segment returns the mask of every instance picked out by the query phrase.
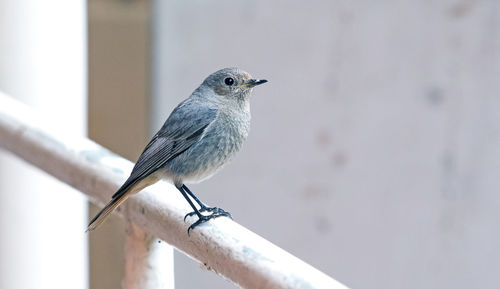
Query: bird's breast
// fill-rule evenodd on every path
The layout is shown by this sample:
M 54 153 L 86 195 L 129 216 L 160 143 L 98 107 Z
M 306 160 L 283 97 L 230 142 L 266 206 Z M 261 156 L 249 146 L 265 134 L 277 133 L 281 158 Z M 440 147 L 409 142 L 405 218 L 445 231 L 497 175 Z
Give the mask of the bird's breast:
M 220 113 L 214 122 L 208 126 L 201 139 L 180 155 L 170 161 L 168 167 L 182 182 L 198 182 L 211 176 L 231 160 L 235 153 L 240 150 L 241 146 L 248 136 L 250 127 L 250 114 L 242 114 L 237 116 Z

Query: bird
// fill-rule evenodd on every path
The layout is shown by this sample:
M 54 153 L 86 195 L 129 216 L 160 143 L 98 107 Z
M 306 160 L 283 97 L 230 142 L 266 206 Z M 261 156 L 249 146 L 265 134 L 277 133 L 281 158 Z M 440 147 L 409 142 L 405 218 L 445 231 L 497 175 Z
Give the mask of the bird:
M 254 87 L 268 82 L 267 80 L 252 78 L 250 74 L 235 67 L 219 69 L 207 77 L 191 95 L 175 107 L 163 125 L 146 146 L 136 162 L 130 175 L 120 188 L 112 195 L 111 199 L 107 204 L 89 223 L 86 232 L 94 230 L 103 223 L 108 216 L 130 196 L 163 179 L 170 180 L 190 205 L 193 211 L 185 215 L 184 222 L 188 216 L 196 215 L 198 219 L 188 227 L 187 233 L 199 225 L 211 219 L 223 216 L 232 218 L 231 214 L 220 208 L 208 206 L 197 198 L 195 194 L 185 185 L 200 182 L 212 176 L 231 160 L 248 136 L 250 127 L 250 96 Z M 194 205 L 193 200 L 198 204 L 199 209 Z

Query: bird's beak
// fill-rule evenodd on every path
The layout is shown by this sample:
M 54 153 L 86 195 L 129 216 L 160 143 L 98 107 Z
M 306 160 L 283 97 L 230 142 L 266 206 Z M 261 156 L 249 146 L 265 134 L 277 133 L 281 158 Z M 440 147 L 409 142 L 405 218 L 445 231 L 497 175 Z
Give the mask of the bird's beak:
M 268 82 L 267 80 L 263 79 L 251 79 L 239 86 L 239 88 L 247 86 L 252 87 Z

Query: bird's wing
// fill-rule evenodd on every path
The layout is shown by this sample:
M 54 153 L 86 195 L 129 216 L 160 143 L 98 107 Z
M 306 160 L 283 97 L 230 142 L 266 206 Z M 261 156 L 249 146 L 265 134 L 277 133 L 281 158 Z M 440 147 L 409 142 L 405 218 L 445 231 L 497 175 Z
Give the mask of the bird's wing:
M 126 192 L 130 187 L 160 168 L 167 162 L 188 149 L 202 137 L 205 130 L 216 118 L 218 110 L 215 108 L 197 105 L 189 99 L 177 106 L 158 133 L 154 136 L 143 151 L 134 167 L 130 176 L 122 186 L 111 198 L 117 197 Z

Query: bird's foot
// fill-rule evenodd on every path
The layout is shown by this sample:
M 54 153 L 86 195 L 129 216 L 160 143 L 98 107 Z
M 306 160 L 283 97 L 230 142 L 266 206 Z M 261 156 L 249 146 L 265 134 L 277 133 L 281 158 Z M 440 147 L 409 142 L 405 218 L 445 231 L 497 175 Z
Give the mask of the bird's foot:
M 202 206 L 199 211 L 200 213 L 207 212 L 211 212 L 210 216 L 214 214 L 216 214 L 217 215 L 213 217 L 224 216 L 229 217 L 229 218 L 233 219 L 231 214 L 228 212 L 227 212 L 220 208 L 216 207 L 210 207 Z M 189 217 L 193 216 L 197 214 L 198 213 L 194 211 L 185 215 L 184 220 L 185 221 L 187 217 Z
M 213 207 L 209 207 L 204 210 L 205 211 L 209 211 L 212 213 L 209 215 L 203 215 L 199 216 L 199 218 L 196 222 L 189 226 L 188 231 L 188 236 L 190 232 L 190 231 L 199 225 L 210 220 L 211 219 L 223 216 L 228 217 L 232 219 L 232 217 L 230 213 L 223 210 L 219 208 Z M 188 214 L 185 217 L 195 215 L 197 213 L 193 212 Z

